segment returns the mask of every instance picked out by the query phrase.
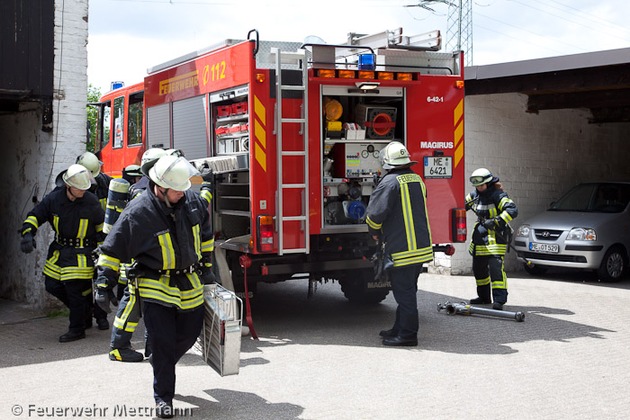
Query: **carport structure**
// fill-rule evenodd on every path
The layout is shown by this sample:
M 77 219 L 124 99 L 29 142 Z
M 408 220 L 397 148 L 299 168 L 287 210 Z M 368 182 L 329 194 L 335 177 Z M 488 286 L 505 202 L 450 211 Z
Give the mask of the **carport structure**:
M 545 110 L 560 109 L 574 109 L 578 108 L 589 109 L 592 115 L 589 119 L 589 123 L 603 123 L 630 122 L 630 48 L 605 51 L 498 64 L 466 68 L 466 95 L 478 95 L 504 93 L 520 93 L 528 96 L 526 112 L 535 113 Z
M 519 207 L 519 215 L 512 225 L 514 229 L 528 218 L 545 209 L 564 192 L 577 183 L 596 180 L 630 180 L 630 166 L 626 163 L 630 152 L 630 48 L 471 67 L 465 68 L 465 106 L 466 172 L 471 173 L 475 168 L 486 167 L 500 177 L 505 189 Z M 467 244 L 457 245 L 457 252 L 451 259 L 451 273 L 469 274 L 471 265 Z M 511 252 L 506 258 L 506 269 L 511 270 L 523 269 Z M 469 229 L 476 219 L 469 214 L 468 223 Z

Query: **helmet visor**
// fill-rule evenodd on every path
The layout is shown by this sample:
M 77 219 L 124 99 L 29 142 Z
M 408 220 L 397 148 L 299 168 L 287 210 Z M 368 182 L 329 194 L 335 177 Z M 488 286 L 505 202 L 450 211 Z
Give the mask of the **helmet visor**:
M 81 190 L 87 190 L 91 187 L 94 179 L 89 171 L 85 170 L 84 171 L 72 174 L 69 175 L 67 170 L 63 176 L 63 181 L 69 186 Z
M 492 179 L 492 177 L 476 176 L 471 176 L 470 179 L 471 184 L 476 187 L 484 184 L 488 182 Z
M 172 162 L 168 167 L 159 173 L 154 165 L 151 170 L 154 174 L 154 182 L 160 186 L 178 191 L 184 191 L 190 188 L 191 184 L 190 179 L 191 177 L 199 175 L 199 171 L 183 157 L 179 157 Z

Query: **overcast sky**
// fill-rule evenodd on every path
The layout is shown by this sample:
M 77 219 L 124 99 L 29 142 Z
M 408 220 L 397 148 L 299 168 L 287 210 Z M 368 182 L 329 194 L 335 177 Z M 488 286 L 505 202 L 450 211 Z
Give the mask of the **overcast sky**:
M 448 7 L 446 3 L 460 0 L 403 1 L 399 0 L 89 0 L 88 81 L 104 93 L 109 90 L 112 81 L 123 81 L 128 85 L 141 81 L 150 67 L 180 56 L 218 43 L 225 39 L 245 39 L 250 29 L 257 29 L 261 40 L 302 42 L 308 35 L 315 35 L 332 44 L 345 42 L 348 33 L 375 33 L 402 27 L 405 35 L 412 35 L 440 29 L 446 45 Z M 627 22 L 630 17 L 630 3 L 624 0 L 473 0 L 472 8 L 473 38 L 473 66 L 630 47 L 630 31 Z M 416 6 L 420 4 L 429 6 L 433 11 Z

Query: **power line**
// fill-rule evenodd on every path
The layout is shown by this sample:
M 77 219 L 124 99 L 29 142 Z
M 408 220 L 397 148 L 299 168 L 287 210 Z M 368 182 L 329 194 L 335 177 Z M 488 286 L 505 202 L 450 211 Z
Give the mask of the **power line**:
M 626 33 L 630 33 L 626 27 L 623 27 L 615 23 L 608 20 L 602 18 L 592 13 L 587 13 L 581 10 L 554 0 L 545 0 L 544 4 L 548 5 L 547 2 L 552 3 L 559 5 L 558 10 L 561 10 L 560 6 L 561 7 L 571 10 L 577 14 L 583 15 L 582 19 L 587 19 L 588 21 L 597 20 L 601 23 L 611 26 L 615 26 L 619 31 Z M 541 2 L 541 0 L 537 0 L 535 1 Z
M 567 18 L 565 15 L 560 15 L 552 13 L 548 10 L 539 8 L 527 3 L 517 0 L 509 0 L 511 1 L 525 7 L 530 8 L 539 12 L 542 12 L 546 14 L 560 19 L 583 27 L 592 31 L 596 33 L 601 33 L 602 29 L 606 28 L 596 28 L 591 25 L 585 24 L 576 20 Z M 600 20 L 608 24 L 613 24 L 602 19 Z M 547 2 L 543 3 L 548 6 Z M 622 40 L 627 41 L 627 38 Z M 575 15 L 571 16 L 575 18 Z M 559 5 L 560 3 L 555 2 Z
M 535 36 L 546 40 L 545 47 L 547 47 L 548 43 L 548 37 L 517 26 L 497 19 L 491 17 L 477 12 L 477 16 L 493 21 L 497 22 L 503 25 L 511 27 L 523 32 L 528 33 Z M 560 43 L 572 48 L 581 50 L 586 51 L 583 47 L 577 45 L 573 45 L 560 40 L 555 39 L 553 43 Z M 522 39 L 511 36 L 503 32 L 497 30 L 484 27 L 480 25 L 476 24 L 476 26 L 493 32 L 499 33 L 505 36 L 508 36 L 515 39 L 522 40 Z M 550 49 L 551 51 L 555 51 L 559 53 L 563 52 Z

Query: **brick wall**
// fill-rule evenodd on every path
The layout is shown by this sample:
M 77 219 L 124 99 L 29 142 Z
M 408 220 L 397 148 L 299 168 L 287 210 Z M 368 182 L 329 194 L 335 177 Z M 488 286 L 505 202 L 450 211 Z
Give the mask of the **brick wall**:
M 42 131 L 42 109 L 38 103 L 27 103 L 22 105 L 20 112 L 0 116 L 0 129 L 3 139 L 3 163 L 0 167 L 0 176 L 6 189 L 5 193 L 8 199 L 0 200 L 2 222 L 0 226 L 0 246 L 4 254 L 0 259 L 0 297 L 31 303 L 36 307 L 44 309 L 56 304 L 44 291 L 42 271 L 48 245 L 51 239 L 51 230 L 48 224 L 37 233 L 37 249 L 27 256 L 19 251 L 19 237 L 16 233 L 26 216 L 34 205 L 33 199 L 39 200 L 53 188 L 56 175 L 75 161 L 76 157 L 85 150 L 86 122 L 87 68 L 88 0 L 58 2 L 55 6 L 55 43 L 53 118 L 51 133 Z

